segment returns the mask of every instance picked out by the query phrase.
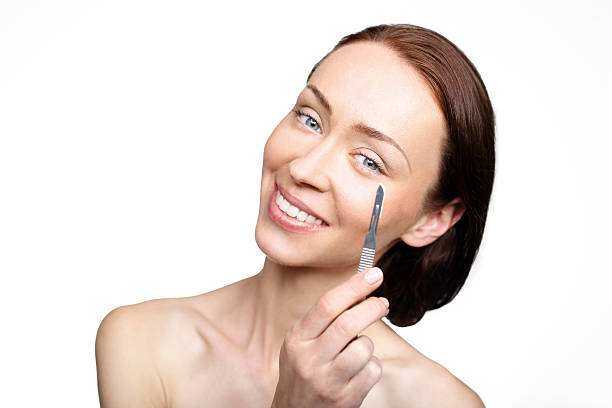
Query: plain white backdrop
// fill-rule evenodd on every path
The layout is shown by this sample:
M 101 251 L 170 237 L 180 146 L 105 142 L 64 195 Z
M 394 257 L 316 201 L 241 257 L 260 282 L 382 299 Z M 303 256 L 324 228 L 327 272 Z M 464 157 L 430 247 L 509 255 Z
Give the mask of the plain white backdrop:
M 262 154 L 266 139 L 294 103 L 312 66 L 345 35 L 381 23 L 409 23 L 433 29 L 457 44 L 477 67 L 488 89 L 497 117 L 497 174 L 482 247 L 464 288 L 450 305 L 429 313 L 415 327 L 395 328 L 409 343 L 448 369 L 477 392 L 488 407 L 608 407 L 612 340 L 610 230 L 612 130 L 610 125 L 612 6 L 607 1 L 591 2 L 305 2 L 95 1 L 0 1 L 0 235 L 1 309 L 0 363 L 3 406 L 98 406 L 94 346 L 96 331 L 103 317 L 115 307 L 157 298 L 182 297 L 206 292 L 258 273 L 265 259 L 253 238 L 258 211 Z

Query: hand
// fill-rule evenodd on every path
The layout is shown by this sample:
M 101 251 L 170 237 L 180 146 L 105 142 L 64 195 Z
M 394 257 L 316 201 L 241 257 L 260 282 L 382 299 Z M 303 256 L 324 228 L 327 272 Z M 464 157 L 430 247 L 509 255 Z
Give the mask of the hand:
M 388 314 L 388 303 L 385 298 L 371 297 L 361 301 L 367 295 L 377 288 L 382 282 L 382 272 L 377 280 L 371 283 L 366 280 L 369 272 L 380 271 L 380 268 L 371 268 L 355 275 L 340 285 L 326 292 L 302 318 L 298 320 L 286 334 L 279 356 L 279 379 L 271 408 L 346 408 L 359 407 L 369 391 L 382 377 L 382 366 L 378 358 L 373 355 L 374 345 L 371 339 L 364 335 L 355 337 L 370 325 Z

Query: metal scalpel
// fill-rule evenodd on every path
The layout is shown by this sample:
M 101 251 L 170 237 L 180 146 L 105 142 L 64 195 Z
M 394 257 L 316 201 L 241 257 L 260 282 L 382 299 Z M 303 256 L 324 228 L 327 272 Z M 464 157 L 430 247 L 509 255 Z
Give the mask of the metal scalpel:
M 379 218 L 380 218 L 382 211 L 385 193 L 384 187 L 381 183 L 377 190 L 371 218 L 370 222 L 369 229 L 366 235 L 364 244 L 362 251 L 358 269 L 358 273 L 359 273 L 366 269 L 373 267 L 376 244 L 376 232 Z

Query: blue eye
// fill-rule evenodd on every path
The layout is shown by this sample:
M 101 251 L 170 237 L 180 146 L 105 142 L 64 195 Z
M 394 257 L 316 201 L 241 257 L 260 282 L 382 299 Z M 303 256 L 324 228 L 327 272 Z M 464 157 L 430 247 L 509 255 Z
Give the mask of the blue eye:
M 384 173 L 384 167 L 381 161 L 370 157 L 366 155 L 362 152 L 361 152 L 355 156 L 359 156 L 364 157 L 361 164 L 365 167 L 367 172 L 380 175 Z M 312 116 L 294 107 L 293 111 L 298 117 L 303 116 L 307 117 L 306 122 L 302 122 L 308 127 L 311 128 L 317 132 L 321 130 L 320 126 Z
M 358 154 L 355 156 L 359 156 L 363 157 L 362 164 L 365 167 L 370 171 L 375 172 L 381 172 L 380 168 L 382 167 L 382 164 L 376 160 L 373 159 L 363 154 Z
M 311 128 L 316 131 L 320 131 L 320 127 L 316 121 L 313 117 L 303 112 L 296 108 L 297 109 L 293 109 L 293 111 L 296 115 L 301 116 L 305 116 L 308 118 L 305 123 L 306 126 Z M 312 127 L 313 123 L 316 127 L 317 128 Z

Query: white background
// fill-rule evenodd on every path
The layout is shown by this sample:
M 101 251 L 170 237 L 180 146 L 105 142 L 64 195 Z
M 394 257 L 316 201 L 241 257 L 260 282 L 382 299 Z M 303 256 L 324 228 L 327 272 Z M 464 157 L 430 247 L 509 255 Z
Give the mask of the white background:
M 355 2 L 216 3 L 175 1 L 0 1 L 0 231 L 1 311 L 0 362 L 3 406 L 98 406 L 94 351 L 95 333 L 103 317 L 116 307 L 156 298 L 189 296 L 209 291 L 257 273 L 265 260 L 253 237 L 258 210 L 262 153 L 266 139 L 294 103 L 312 66 L 343 36 L 380 23 L 410 23 L 434 29 L 458 45 L 476 65 L 488 89 L 497 117 L 497 174 L 483 244 L 466 285 L 451 304 L 430 313 L 414 327 L 395 329 L 412 345 L 447 368 L 477 392 L 489 407 L 608 407 L 611 357 L 610 244 L 611 109 L 610 48 L 612 7 L 609 2 Z

